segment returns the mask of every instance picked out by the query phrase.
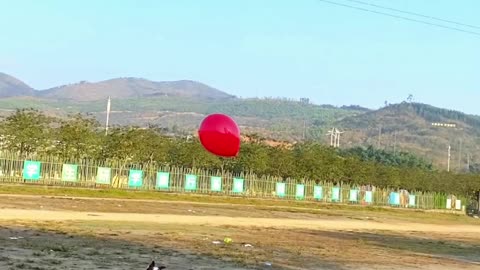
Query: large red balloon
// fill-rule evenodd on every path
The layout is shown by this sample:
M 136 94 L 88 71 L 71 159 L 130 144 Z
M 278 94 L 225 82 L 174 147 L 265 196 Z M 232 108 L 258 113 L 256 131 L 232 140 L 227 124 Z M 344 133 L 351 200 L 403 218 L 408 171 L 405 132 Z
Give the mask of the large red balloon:
M 233 119 L 226 115 L 222 114 L 211 114 L 203 120 L 198 131 L 200 140 L 206 150 L 216 155 L 224 157 L 236 157 L 240 149 L 240 132 L 239 128 Z

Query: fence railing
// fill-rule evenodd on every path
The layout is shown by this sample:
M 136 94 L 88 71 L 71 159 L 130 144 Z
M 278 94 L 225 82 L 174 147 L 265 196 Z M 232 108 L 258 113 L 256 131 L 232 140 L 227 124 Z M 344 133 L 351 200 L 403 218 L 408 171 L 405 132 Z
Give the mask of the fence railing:
M 304 200 L 328 203 L 351 204 L 398 207 L 424 209 L 444 209 L 461 210 L 465 199 L 451 195 L 433 192 L 419 192 L 369 186 L 359 186 L 341 182 L 337 183 L 304 179 L 284 179 L 272 176 L 258 176 L 252 173 L 233 174 L 225 171 L 211 171 L 195 168 L 182 168 L 158 165 L 154 163 L 142 164 L 131 164 L 126 161 L 116 160 L 99 161 L 89 160 L 63 160 L 57 157 L 37 156 L 23 159 L 17 154 L 6 152 L 0 152 L 0 183 L 22 183 L 44 185 L 96 188 L 106 188 L 148 190 L 163 192 L 190 193 L 261 198 L 272 198 L 287 200 Z

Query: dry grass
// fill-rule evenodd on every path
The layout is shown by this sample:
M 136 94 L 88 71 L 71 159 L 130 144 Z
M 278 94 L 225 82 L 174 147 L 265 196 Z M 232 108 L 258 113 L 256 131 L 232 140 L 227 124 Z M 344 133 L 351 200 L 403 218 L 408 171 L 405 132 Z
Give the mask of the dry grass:
M 33 195 L 40 192 L 41 196 L 12 197 L 8 195 L 0 195 L 0 208 L 21 209 L 40 209 L 54 211 L 68 211 L 108 213 L 138 213 L 149 214 L 153 217 L 162 214 L 172 214 L 180 217 L 191 216 L 213 216 L 228 219 L 232 217 L 267 218 L 274 224 L 283 220 L 321 221 L 325 220 L 337 222 L 338 226 L 327 229 L 306 228 L 302 229 L 287 229 L 272 225 L 262 226 L 258 224 L 221 226 L 213 224 L 177 225 L 173 219 L 165 224 L 152 222 L 147 219 L 136 221 L 103 221 L 95 220 L 73 221 L 32 221 L 10 220 L 0 222 L 0 269 L 130 269 L 140 269 L 152 259 L 156 259 L 166 264 L 171 269 L 190 269 L 192 264 L 217 269 L 263 269 L 265 262 L 272 262 L 275 269 L 387 269 L 391 270 L 412 268 L 439 269 L 480 269 L 480 233 L 457 233 L 455 227 L 466 223 L 480 225 L 480 221 L 463 216 L 377 208 L 318 204 L 306 202 L 255 200 L 201 196 L 189 196 L 151 192 L 107 191 L 32 187 L 28 186 L 17 193 Z M 413 228 L 402 232 L 390 230 L 342 229 L 342 225 L 350 221 L 373 222 L 385 225 L 397 225 L 404 222 L 424 226 L 444 226 L 446 231 L 425 233 L 415 232 Z M 216 240 L 222 241 L 226 236 L 234 239 L 232 244 L 212 244 Z M 12 188 L 0 186 L 0 193 L 6 193 Z M 10 236 L 24 236 L 23 240 L 9 240 Z M 64 195 L 75 196 L 80 198 L 65 197 Z M 249 243 L 254 247 L 245 247 Z
M 42 259 L 50 259 L 47 250 L 53 250 L 58 255 L 91 257 L 96 262 L 115 253 L 125 256 L 129 253 L 138 254 L 156 251 L 174 251 L 177 256 L 189 252 L 196 256 L 246 268 L 262 265 L 266 262 L 272 262 L 279 269 L 343 269 L 380 267 L 380 269 L 404 269 L 408 267 L 430 266 L 437 264 L 447 267 L 437 269 L 472 269 L 480 264 L 480 240 L 478 236 L 470 238 L 453 234 L 444 235 L 440 234 L 421 235 L 417 233 L 399 234 L 392 232 L 368 231 L 370 232 L 349 231 L 290 230 L 273 228 L 222 226 L 175 226 L 175 224 L 162 225 L 145 222 L 127 222 L 83 221 L 81 222 L 17 222 L 14 226 L 24 226 L 43 235 L 54 235 L 54 242 L 37 241 L 21 247 L 41 253 Z M 234 239 L 232 244 L 212 244 L 216 240 L 222 241 L 226 236 Z M 244 247 L 248 243 L 254 247 Z M 138 259 L 133 260 L 140 263 Z

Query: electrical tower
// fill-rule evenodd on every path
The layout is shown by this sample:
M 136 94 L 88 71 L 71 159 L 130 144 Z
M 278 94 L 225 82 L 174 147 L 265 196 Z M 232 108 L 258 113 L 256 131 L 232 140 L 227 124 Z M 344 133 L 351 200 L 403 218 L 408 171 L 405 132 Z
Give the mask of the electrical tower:
M 330 146 L 336 148 L 340 147 L 340 137 L 344 132 L 339 131 L 337 128 L 332 128 L 332 130 L 329 130 L 326 135 L 329 136 L 330 136 Z

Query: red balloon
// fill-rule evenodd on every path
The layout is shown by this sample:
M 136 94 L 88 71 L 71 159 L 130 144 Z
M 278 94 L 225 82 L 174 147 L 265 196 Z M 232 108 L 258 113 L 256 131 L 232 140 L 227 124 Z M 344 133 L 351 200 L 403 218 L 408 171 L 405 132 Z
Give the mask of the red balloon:
M 240 149 L 240 132 L 239 128 L 233 119 L 226 115 L 222 114 L 211 114 L 203 120 L 198 131 L 200 140 L 206 150 L 216 155 L 224 157 L 236 157 Z

